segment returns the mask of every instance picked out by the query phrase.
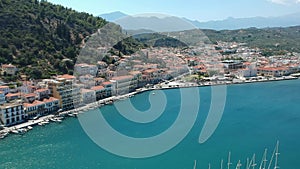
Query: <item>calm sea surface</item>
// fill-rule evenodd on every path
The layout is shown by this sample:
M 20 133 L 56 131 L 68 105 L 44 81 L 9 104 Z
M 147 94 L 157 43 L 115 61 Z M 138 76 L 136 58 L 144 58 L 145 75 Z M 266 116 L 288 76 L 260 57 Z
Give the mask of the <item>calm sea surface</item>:
M 62 124 L 50 124 L 46 126 L 37 126 L 31 131 L 23 135 L 12 135 L 0 141 L 0 168 L 90 168 L 113 169 L 192 169 L 194 165 L 194 160 L 197 160 L 197 168 L 208 168 L 209 162 L 212 168 L 219 168 L 221 159 L 224 159 L 224 167 L 227 162 L 227 155 L 230 150 L 232 161 L 235 165 L 240 158 L 244 164 L 247 157 L 251 157 L 254 152 L 259 163 L 265 148 L 269 149 L 269 157 L 278 139 L 280 143 L 279 167 L 283 169 L 300 169 L 300 80 L 286 81 L 235 85 L 228 86 L 226 105 L 222 120 L 215 132 L 209 140 L 203 144 L 198 144 L 198 138 L 210 107 L 211 87 L 205 87 L 199 88 L 201 100 L 200 109 L 196 123 L 187 137 L 174 148 L 167 152 L 155 157 L 143 159 L 132 159 L 116 156 L 100 148 L 87 136 L 76 118 L 67 118 Z M 154 122 L 147 124 L 138 124 L 130 122 L 121 116 L 113 105 L 102 107 L 101 111 L 106 119 L 113 128 L 126 135 L 137 137 L 147 137 L 156 135 L 167 129 L 175 120 L 178 114 L 180 106 L 180 89 L 164 90 L 168 101 L 164 114 Z M 148 99 L 150 92 L 145 92 L 130 99 L 132 103 L 138 110 L 147 110 L 150 106 Z

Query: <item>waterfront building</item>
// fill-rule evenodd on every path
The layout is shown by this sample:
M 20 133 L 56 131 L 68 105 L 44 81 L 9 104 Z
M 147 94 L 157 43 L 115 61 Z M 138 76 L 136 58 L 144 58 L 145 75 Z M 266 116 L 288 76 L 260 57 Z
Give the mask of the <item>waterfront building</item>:
M 69 110 L 74 108 L 74 105 L 79 105 L 81 100 L 80 89 L 75 83 L 75 77 L 70 75 L 66 76 L 61 76 L 55 80 L 51 80 L 47 82 L 48 84 L 48 88 L 50 91 L 50 95 L 51 95 L 56 98 L 59 99 L 60 108 L 63 110 Z M 66 77 L 67 78 L 62 78 L 62 77 Z
M 90 89 L 93 90 L 94 90 L 96 97 L 96 99 L 97 101 L 105 98 L 109 96 L 108 95 L 106 89 L 102 86 L 95 86 Z
M 33 101 L 35 102 L 29 103 L 25 103 L 23 104 L 25 109 L 25 112 L 27 116 L 27 118 L 31 118 L 42 115 L 45 115 L 45 103 L 37 100 Z
M 106 92 L 106 97 L 108 97 L 112 96 L 113 87 L 113 83 L 109 81 L 105 81 L 107 82 L 103 82 L 101 85 L 105 88 Z
M 262 76 L 276 77 L 280 77 L 283 76 L 288 75 L 290 74 L 289 69 L 290 68 L 284 67 L 261 67 L 263 68 L 258 68 L 258 74 Z
M 95 102 L 96 100 L 96 92 L 94 90 L 88 89 L 82 89 L 80 90 L 81 96 L 81 102 L 85 104 Z
M 245 62 L 244 64 L 243 64 L 245 68 L 239 69 L 238 72 L 238 76 L 243 78 L 243 77 L 247 78 L 248 77 L 255 77 L 257 76 L 257 72 L 256 63 Z
M 113 92 L 113 94 L 119 95 L 123 94 L 128 93 L 135 90 L 137 86 L 137 80 L 132 77 L 134 76 L 130 75 L 126 75 L 128 76 L 120 76 L 114 77 L 111 79 L 111 83 L 112 81 L 114 87 Z
M 23 107 L 23 106 L 24 105 L 15 103 L 13 104 L 5 104 L 0 106 L 0 117 L 1 123 L 5 126 L 9 126 L 17 124 L 23 122 L 25 119 L 25 113 Z
M 55 97 L 50 97 L 49 99 L 45 98 L 46 99 L 43 99 L 44 104 L 45 102 L 45 108 L 44 106 L 45 110 L 45 114 L 51 114 L 58 111 L 59 109 L 59 99 L 53 98 Z

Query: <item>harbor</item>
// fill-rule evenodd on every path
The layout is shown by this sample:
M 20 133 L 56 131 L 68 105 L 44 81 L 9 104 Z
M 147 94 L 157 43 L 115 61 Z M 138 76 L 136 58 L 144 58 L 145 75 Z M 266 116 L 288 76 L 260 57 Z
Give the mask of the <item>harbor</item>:
M 259 79 L 246 80 L 234 81 L 215 81 L 203 82 L 198 84 L 196 83 L 184 82 L 181 80 L 174 80 L 166 82 L 166 81 L 147 88 L 140 88 L 133 92 L 122 95 L 109 97 L 95 102 L 84 105 L 81 105 L 77 108 L 70 110 L 62 112 L 58 112 L 56 115 L 52 114 L 44 116 L 39 117 L 39 116 L 35 119 L 29 120 L 23 123 L 9 127 L 4 127 L 0 132 L 0 138 L 2 139 L 6 137 L 9 133 L 18 134 L 23 134 L 28 131 L 32 129 L 33 126 L 42 126 L 48 124 L 50 120 L 50 122 L 62 122 L 64 117 L 77 117 L 78 114 L 84 113 L 91 109 L 95 109 L 108 104 L 113 104 L 115 101 L 127 99 L 136 95 L 137 94 L 142 93 L 147 91 L 158 90 L 174 89 L 179 88 L 202 87 L 209 86 L 224 85 L 243 84 L 248 83 L 267 82 L 274 81 L 291 80 L 295 80 L 299 77 L 287 76 L 279 77 Z M 178 77 L 174 79 L 181 79 Z

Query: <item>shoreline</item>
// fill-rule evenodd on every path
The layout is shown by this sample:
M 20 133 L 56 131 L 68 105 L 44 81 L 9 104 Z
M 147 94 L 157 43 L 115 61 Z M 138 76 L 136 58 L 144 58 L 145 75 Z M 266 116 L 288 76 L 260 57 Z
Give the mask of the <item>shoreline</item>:
M 66 111 L 57 114 L 57 115 L 53 114 L 42 116 L 37 119 L 33 120 L 29 120 L 23 123 L 8 127 L 3 127 L 5 128 L 0 130 L 0 137 L 1 139 L 5 138 L 8 134 L 23 134 L 32 129 L 32 126 L 36 126 L 41 124 L 45 125 L 49 123 L 49 121 L 56 122 L 61 122 L 63 118 L 68 117 L 77 117 L 78 114 L 82 114 L 90 110 L 94 109 L 99 108 L 105 105 L 112 104 L 116 101 L 123 100 L 131 97 L 137 94 L 140 94 L 148 91 L 159 90 L 163 90 L 183 88 L 204 87 L 222 85 L 229 85 L 246 84 L 264 82 L 284 81 L 287 80 L 299 80 L 300 78 L 289 76 L 285 77 L 275 78 L 270 79 L 252 80 L 235 82 L 223 81 L 219 81 L 205 82 L 201 84 L 191 83 L 187 86 L 186 83 L 179 83 L 174 86 L 163 83 L 157 84 L 153 86 L 155 87 L 149 88 L 140 88 L 133 92 L 128 93 L 123 95 L 114 96 L 90 103 L 83 106 Z M 156 87 L 160 85 L 164 86 Z

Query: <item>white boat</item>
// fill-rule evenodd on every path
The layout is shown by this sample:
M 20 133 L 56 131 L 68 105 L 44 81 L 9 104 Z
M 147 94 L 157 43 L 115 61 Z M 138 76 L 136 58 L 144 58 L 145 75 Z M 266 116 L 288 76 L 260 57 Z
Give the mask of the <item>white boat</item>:
M 45 124 L 49 124 L 50 123 L 46 121 L 43 121 L 39 123 Z
M 38 123 L 39 126 L 44 126 L 46 124 L 39 122 L 41 123 Z
M 53 118 L 50 118 L 50 121 L 55 122 L 57 121 Z
M 11 130 L 12 133 L 17 134 L 20 132 L 17 130 Z
M 27 127 L 28 130 L 32 130 L 34 128 L 30 126 Z
M 72 114 L 68 114 L 68 116 L 73 117 L 74 117 L 74 114 L 70 113 Z
M 61 123 L 63 121 L 59 119 L 56 119 L 56 123 L 57 122 Z

